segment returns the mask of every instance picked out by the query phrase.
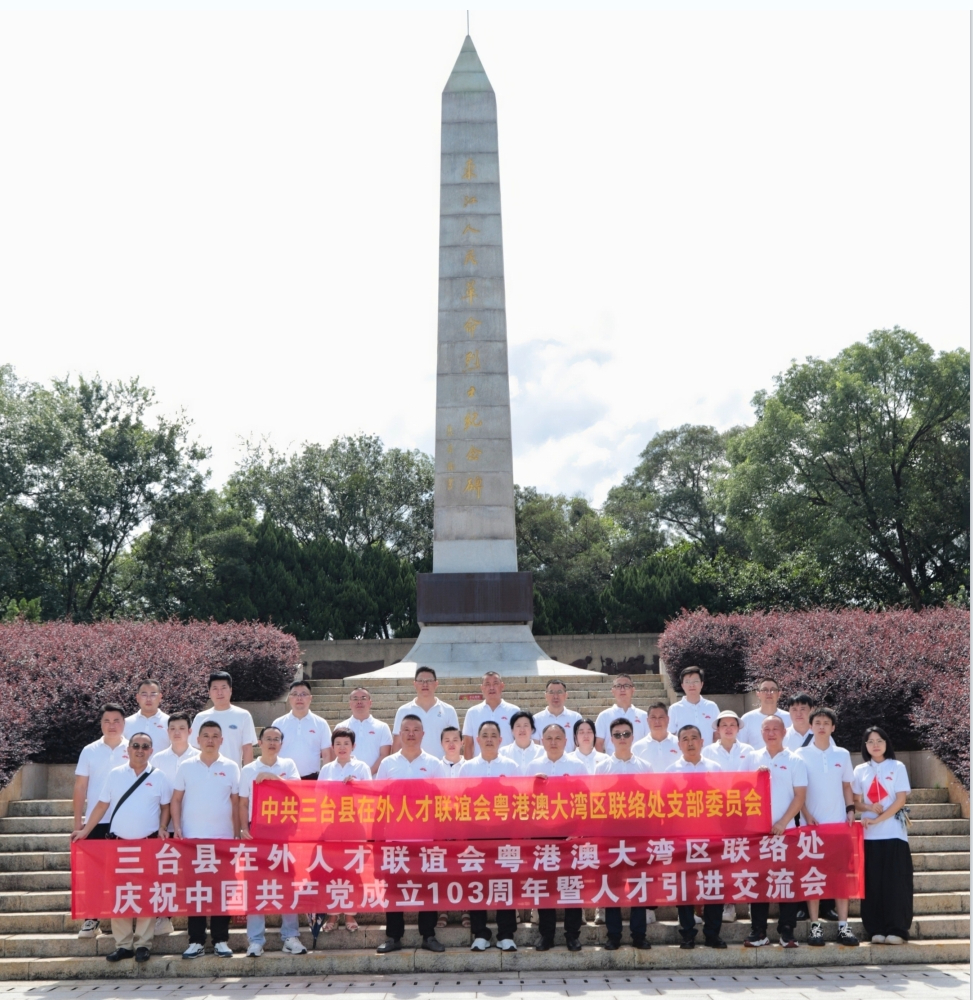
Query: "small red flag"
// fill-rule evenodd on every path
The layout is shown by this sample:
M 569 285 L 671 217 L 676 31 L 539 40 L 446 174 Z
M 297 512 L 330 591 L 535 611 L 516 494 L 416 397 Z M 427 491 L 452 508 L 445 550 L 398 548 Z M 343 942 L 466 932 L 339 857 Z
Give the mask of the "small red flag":
M 867 792 L 867 797 L 870 802 L 875 803 L 881 802 L 889 793 L 876 775 Z

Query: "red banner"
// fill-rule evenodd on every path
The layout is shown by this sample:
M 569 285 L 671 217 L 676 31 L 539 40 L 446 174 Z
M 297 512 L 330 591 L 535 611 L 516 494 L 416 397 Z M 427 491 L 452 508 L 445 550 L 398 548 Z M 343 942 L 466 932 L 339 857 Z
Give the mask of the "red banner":
M 366 782 L 262 782 L 255 785 L 251 832 L 256 839 L 297 841 L 482 840 L 501 838 L 564 836 L 580 828 L 593 837 L 643 836 L 647 833 L 745 836 L 768 832 L 771 825 L 769 773 L 652 774 L 589 777 L 398 780 Z
M 864 892 L 862 827 L 840 824 L 789 830 L 784 836 L 656 836 L 518 840 L 358 843 L 156 840 L 128 841 L 82 841 L 72 845 L 72 914 L 77 920 L 83 916 L 197 915 L 308 912 L 389 912 L 426 909 L 671 905 L 719 902 L 789 901 L 810 898 L 860 898 Z

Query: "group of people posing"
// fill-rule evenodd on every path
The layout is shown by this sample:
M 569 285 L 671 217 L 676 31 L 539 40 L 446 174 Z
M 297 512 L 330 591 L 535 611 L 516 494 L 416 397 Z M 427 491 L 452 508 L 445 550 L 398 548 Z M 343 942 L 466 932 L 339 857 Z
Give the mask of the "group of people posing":
M 834 744 L 835 713 L 799 691 L 790 698 L 787 711 L 779 707 L 780 688 L 773 678 L 762 678 L 755 687 L 760 707 L 741 716 L 703 697 L 704 671 L 691 665 L 680 673 L 684 697 L 670 706 L 660 701 L 644 710 L 633 705 L 634 683 L 626 673 L 612 677 L 614 704 L 592 720 L 566 707 L 567 684 L 553 677 L 544 685 L 546 708 L 534 714 L 503 699 L 503 677 L 491 670 L 481 678 L 482 700 L 467 709 L 461 729 L 455 708 L 438 699 L 435 670 L 419 666 L 414 677 L 416 697 L 398 708 L 392 727 L 372 716 L 371 696 L 363 685 L 349 691 L 350 717 L 334 728 L 310 710 L 312 691 L 307 681 L 295 680 L 287 694 L 290 710 L 257 735 L 250 712 L 232 704 L 232 677 L 224 671 L 211 674 L 208 687 L 213 706 L 191 718 L 185 711 L 166 715 L 160 708 L 163 693 L 158 682 L 148 678 L 137 684 L 138 711 L 128 717 L 117 703 L 102 706 L 100 739 L 83 748 L 75 774 L 73 840 L 163 838 L 250 839 L 253 785 L 262 781 L 359 781 L 393 779 L 635 774 L 668 772 L 769 771 L 774 835 L 800 824 L 854 823 L 857 810 L 864 828 L 866 894 L 860 909 L 865 932 L 874 944 L 902 944 L 912 924 L 912 868 L 904 805 L 911 785 L 884 730 L 870 726 L 861 738 L 863 763 L 853 770 L 849 751 Z M 848 924 L 848 899 L 779 903 L 778 934 L 781 948 L 797 948 L 796 923 L 809 917 L 808 946 L 824 946 L 821 916 L 838 920 L 838 944 L 859 945 Z M 173 932 L 169 918 L 142 917 L 110 921 L 116 946 L 106 959 L 148 961 L 154 936 Z M 721 923 L 738 919 L 735 905 L 678 906 L 681 948 L 693 948 L 701 925 L 705 947 L 722 948 Z M 768 946 L 769 903 L 751 903 L 748 948 Z M 444 951 L 436 935 L 447 915 L 423 909 L 417 919 L 424 950 Z M 485 951 L 493 939 L 485 911 L 473 911 L 460 917 L 472 934 L 472 950 Z M 647 950 L 646 927 L 655 920 L 654 907 L 631 907 L 629 928 L 633 946 Z M 624 928 L 620 907 L 596 911 L 596 922 L 606 924 L 608 950 L 620 947 Z M 207 917 L 188 918 L 189 945 L 182 955 L 188 960 L 205 954 Z M 289 954 L 304 954 L 297 912 L 282 916 L 282 950 Z M 516 911 L 497 911 L 497 948 L 515 952 Z M 215 954 L 230 958 L 229 916 L 211 916 L 209 930 Z M 265 917 L 247 916 L 248 957 L 260 957 L 265 947 Z M 403 913 L 388 913 L 382 955 L 402 949 Z M 563 925 L 567 949 L 579 951 L 583 910 L 565 909 Z M 554 947 L 556 909 L 538 910 L 539 951 Z M 311 916 L 313 939 L 337 929 L 338 913 Z M 98 918 L 85 919 L 78 937 L 91 938 L 101 932 Z M 345 930 L 358 931 L 354 915 L 344 915 Z

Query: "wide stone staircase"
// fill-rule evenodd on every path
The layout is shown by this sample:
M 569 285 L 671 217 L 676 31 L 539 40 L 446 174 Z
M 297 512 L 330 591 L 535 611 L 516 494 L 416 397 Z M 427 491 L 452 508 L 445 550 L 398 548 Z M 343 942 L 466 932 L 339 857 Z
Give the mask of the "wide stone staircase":
M 155 938 L 151 961 L 136 968 L 132 959 L 111 965 L 103 957 L 115 948 L 110 932 L 88 941 L 76 938 L 81 923 L 70 918 L 70 860 L 71 802 L 65 798 L 12 801 L 0 827 L 0 978 L 23 980 L 121 977 L 204 976 L 254 976 L 440 972 L 465 972 L 785 967 L 813 965 L 969 962 L 969 821 L 960 817 L 960 806 L 949 803 L 946 789 L 917 787 L 909 798 L 913 823 L 909 834 L 915 867 L 915 917 L 908 945 L 842 948 L 835 943 L 836 924 L 825 924 L 829 943 L 822 949 L 742 948 L 749 926 L 742 906 L 739 921 L 722 927 L 728 950 L 679 950 L 675 909 L 660 908 L 648 930 L 652 949 L 644 952 L 625 946 L 615 952 L 604 951 L 605 928 L 594 923 L 594 911 L 586 911 L 581 952 L 569 953 L 562 946 L 540 954 L 531 948 L 538 935 L 525 910 L 516 937 L 518 953 L 469 952 L 470 936 L 455 912 L 438 935 L 448 950 L 439 956 L 422 950 L 413 917 L 408 916 L 403 951 L 380 957 L 373 950 L 385 937 L 380 915 L 360 916 L 361 930 L 351 934 L 343 928 L 319 937 L 317 950 L 302 956 L 282 955 L 274 917 L 269 917 L 267 953 L 260 959 L 245 959 L 246 935 L 241 921 L 230 927 L 234 959 L 218 959 L 212 954 L 189 962 L 179 957 L 188 944 L 185 919 L 175 919 L 176 932 Z M 592 717 L 611 703 L 609 678 L 592 673 L 591 678 L 571 679 L 568 705 Z M 348 716 L 347 697 L 353 681 L 314 681 L 314 710 L 334 724 Z M 413 695 L 412 683 L 369 679 L 375 716 L 391 721 L 396 707 Z M 534 711 L 543 707 L 543 683 L 535 678 L 506 678 L 506 699 Z M 443 680 L 437 693 L 460 711 L 479 694 L 476 681 Z M 659 676 L 636 677 L 638 707 L 665 697 Z M 852 929 L 862 937 L 856 902 L 852 902 Z M 302 926 L 303 942 L 311 948 L 310 930 Z M 806 924 L 798 928 L 798 941 L 806 938 Z

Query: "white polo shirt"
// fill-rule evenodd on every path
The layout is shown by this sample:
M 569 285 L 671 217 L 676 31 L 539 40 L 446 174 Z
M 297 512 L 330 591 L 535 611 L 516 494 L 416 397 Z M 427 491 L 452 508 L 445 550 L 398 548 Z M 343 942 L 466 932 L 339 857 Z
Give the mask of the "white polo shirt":
M 677 736 L 680 728 L 686 725 L 696 725 L 704 741 L 710 741 L 716 726 L 716 722 L 720 709 L 716 703 L 701 697 L 699 702 L 693 706 L 685 697 L 669 706 L 669 716 L 668 731 Z
M 711 760 L 704 757 L 697 763 L 693 763 L 685 759 L 685 757 L 680 757 L 680 759 L 669 765 L 666 769 L 667 772 L 694 773 L 715 773 L 721 770 L 718 764 Z
M 756 749 L 764 749 L 765 743 L 761 731 L 762 722 L 770 716 L 763 714 L 758 708 L 744 714 L 740 721 L 740 728 L 736 738 L 741 742 L 749 745 Z M 786 730 L 790 724 L 790 716 L 788 712 L 782 709 L 777 709 L 774 714 L 781 719 Z
M 527 748 L 522 748 L 513 743 L 501 747 L 499 752 L 500 756 L 510 759 L 522 773 L 526 773 L 527 766 L 537 758 L 546 756 L 546 752 L 543 747 L 532 741 Z
M 846 822 L 847 814 L 842 786 L 844 782 L 852 783 L 854 773 L 849 752 L 844 748 L 833 746 L 821 751 L 812 743 L 795 752 L 804 763 L 807 774 L 807 798 L 805 807 L 818 824 Z
M 793 800 L 796 788 L 808 786 L 807 772 L 803 761 L 794 752 L 782 750 L 772 758 L 766 748 L 755 750 L 749 755 L 747 771 L 756 771 L 761 767 L 766 767 L 770 770 L 771 788 L 771 802 L 772 822 L 776 823 L 783 817 Z M 797 825 L 793 819 L 789 826 Z
M 322 767 L 318 775 L 317 781 L 344 781 L 350 778 L 357 780 L 372 780 L 373 776 L 369 765 L 352 755 L 347 764 L 342 765 L 335 759 Z
M 295 762 L 291 759 L 279 756 L 274 766 L 269 766 L 259 757 L 242 768 L 240 773 L 239 796 L 249 800 L 248 815 L 252 820 L 253 800 L 253 787 L 255 779 L 260 773 L 268 773 L 273 774 L 282 779 L 295 781 L 300 780 L 300 774 Z
M 350 728 L 355 734 L 354 755 L 355 759 L 365 762 L 371 769 L 379 758 L 379 752 L 382 747 L 392 747 L 392 734 L 389 726 L 370 714 L 367 719 L 359 720 L 353 716 L 340 723 L 341 727 Z
M 549 776 L 584 776 L 588 774 L 586 766 L 565 753 L 556 761 L 551 761 L 545 752 L 542 756 L 531 762 L 523 773 L 526 777 L 541 774 Z
M 750 755 L 754 748 L 737 740 L 732 745 L 729 751 L 725 749 L 720 741 L 707 745 L 702 751 L 702 756 L 717 763 L 723 772 L 739 772 L 748 770 L 747 763 Z
M 321 765 L 321 752 L 331 747 L 331 731 L 325 719 L 310 712 L 300 720 L 291 712 L 274 720 L 272 725 L 280 729 L 284 737 L 280 753 L 295 763 L 301 776 L 319 772 Z
M 571 752 L 575 749 L 574 734 L 574 724 L 583 717 L 580 713 L 564 708 L 560 715 L 554 715 L 548 707 L 533 716 L 536 729 L 534 737 L 535 741 L 539 743 L 542 741 L 543 731 L 548 725 L 557 724 L 563 728 L 566 738 L 566 752 Z
M 617 774 L 643 774 L 652 772 L 652 767 L 647 761 L 633 754 L 628 760 L 622 760 L 613 754 L 597 765 L 595 773 L 599 776 Z
M 576 749 L 568 755 L 568 756 L 582 764 L 587 774 L 595 774 L 599 763 L 606 759 L 610 756 L 599 751 L 593 750 L 587 755 L 582 754 L 580 749 Z
M 632 747 L 633 754 L 645 760 L 651 765 L 653 772 L 658 773 L 664 772 L 670 765 L 682 757 L 677 738 L 668 732 L 663 740 L 656 740 L 651 734 L 634 743 Z
M 862 812 L 862 818 L 874 818 L 891 807 L 897 794 L 912 791 L 905 765 L 901 761 L 889 760 L 878 763 L 870 760 L 855 767 L 852 785 L 852 792 L 863 797 L 870 808 Z M 905 825 L 897 817 L 892 816 L 878 824 L 864 828 L 864 839 L 869 840 L 899 839 L 907 841 L 908 835 Z
M 442 760 L 423 751 L 411 762 L 399 751 L 383 759 L 376 776 L 378 780 L 391 779 L 415 779 L 442 778 L 447 776 Z
M 182 756 L 178 756 L 170 744 L 168 748 L 153 755 L 151 759 L 152 766 L 164 772 L 171 786 L 174 786 L 175 775 L 178 766 L 186 760 L 199 755 L 199 751 L 189 746 Z
M 223 741 L 220 748 L 220 755 L 234 761 L 238 766 L 242 766 L 242 749 L 244 745 L 252 745 L 258 741 L 250 711 L 231 705 L 229 709 L 218 711 L 214 708 L 207 709 L 198 713 L 194 718 L 189 743 L 199 749 L 198 737 L 199 729 L 204 722 L 215 721 L 221 726 Z
M 153 755 L 168 748 L 170 744 L 167 729 L 169 716 L 159 709 L 154 716 L 146 717 L 138 712 L 125 719 L 124 737 L 129 741 L 136 732 L 145 732 L 151 737 L 153 746 Z
M 183 837 L 205 839 L 233 839 L 237 827 L 230 796 L 239 794 L 240 782 L 240 769 L 236 762 L 222 755 L 211 765 L 206 765 L 198 755 L 185 761 L 178 767 L 173 787 L 175 791 L 183 791 L 181 827 Z
M 134 792 L 127 798 L 111 821 L 110 832 L 123 840 L 143 839 L 158 831 L 161 821 L 161 808 L 171 802 L 172 788 L 163 771 L 149 764 L 149 774 Z M 98 800 L 109 804 L 102 822 L 108 822 L 121 799 L 128 790 L 140 778 L 128 763 L 111 770 L 107 776 Z
M 471 737 L 475 742 L 480 725 L 485 721 L 493 721 L 497 723 L 500 729 L 501 737 L 501 746 L 505 746 L 513 742 L 509 721 L 513 714 L 520 710 L 517 706 L 501 699 L 497 707 L 492 710 L 485 700 L 470 707 L 465 714 L 462 730 L 462 735 Z
M 518 777 L 522 775 L 522 771 L 516 763 L 509 757 L 499 756 L 494 760 L 488 761 L 481 756 L 477 756 L 463 762 L 458 776 L 463 778 L 484 777 Z
M 464 761 L 462 757 L 457 762 L 452 762 L 442 756 L 440 759 L 443 766 L 446 777 L 454 778 L 459 776 Z
M 624 710 L 614 704 L 612 707 L 601 712 L 596 719 L 596 737 L 604 739 L 604 751 L 609 754 L 613 753 L 614 745 L 610 735 L 610 727 L 614 720 L 623 717 L 629 720 L 633 727 L 633 740 L 637 742 L 649 734 L 647 715 L 645 711 L 638 709 L 633 705 Z
M 83 747 L 75 771 L 75 776 L 84 776 L 88 778 L 85 817 L 96 802 L 110 771 L 115 768 L 128 763 L 128 740 L 123 737 L 119 745 L 113 749 L 107 745 L 103 737 Z
M 793 726 L 789 726 L 785 734 L 783 741 L 784 748 L 793 751 L 800 749 L 809 738 L 813 741 L 813 731 L 810 727 L 804 734 L 799 734 Z M 829 738 L 832 746 L 835 746 L 833 738 Z
M 442 730 L 450 725 L 459 728 L 458 716 L 455 709 L 437 698 L 428 711 L 422 709 L 415 698 L 397 709 L 392 729 L 393 736 L 399 735 L 402 719 L 409 714 L 416 715 L 422 720 L 424 733 L 422 743 L 422 750 L 434 756 L 438 756 L 442 753 L 441 734 Z

